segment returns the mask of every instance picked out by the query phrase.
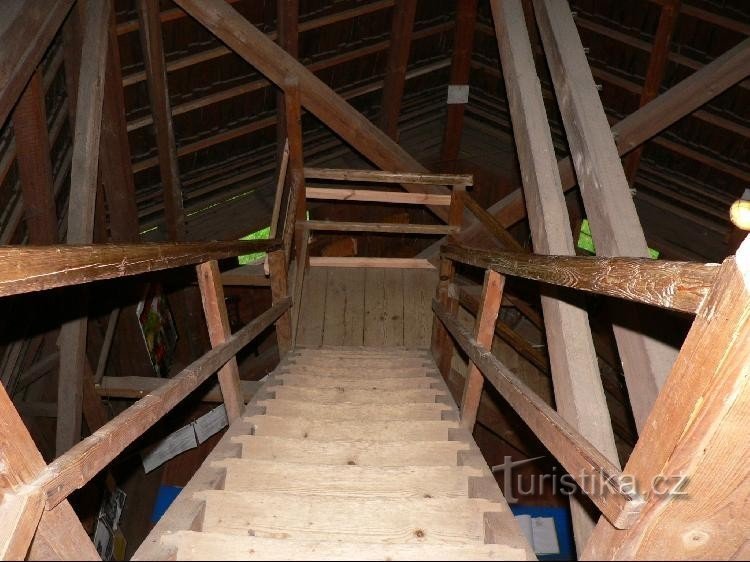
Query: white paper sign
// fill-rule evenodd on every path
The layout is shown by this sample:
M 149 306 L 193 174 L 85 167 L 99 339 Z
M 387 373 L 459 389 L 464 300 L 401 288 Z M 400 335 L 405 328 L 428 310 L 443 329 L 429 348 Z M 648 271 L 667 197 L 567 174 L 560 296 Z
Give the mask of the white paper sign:
M 448 88 L 447 100 L 447 104 L 464 104 L 468 103 L 469 97 L 469 85 L 449 85 Z

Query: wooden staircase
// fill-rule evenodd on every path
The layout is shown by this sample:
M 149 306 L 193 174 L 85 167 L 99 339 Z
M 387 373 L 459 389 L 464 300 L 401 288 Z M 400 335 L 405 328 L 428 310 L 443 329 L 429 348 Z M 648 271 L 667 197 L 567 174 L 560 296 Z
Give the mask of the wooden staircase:
M 491 473 L 470 434 L 459 428 L 457 408 L 427 351 L 421 350 L 324 347 L 293 350 L 269 377 L 240 420 L 232 426 L 135 555 L 135 559 L 175 558 L 179 560 L 238 559 L 280 560 L 423 559 L 476 560 L 533 558 L 533 552 L 517 525 Z

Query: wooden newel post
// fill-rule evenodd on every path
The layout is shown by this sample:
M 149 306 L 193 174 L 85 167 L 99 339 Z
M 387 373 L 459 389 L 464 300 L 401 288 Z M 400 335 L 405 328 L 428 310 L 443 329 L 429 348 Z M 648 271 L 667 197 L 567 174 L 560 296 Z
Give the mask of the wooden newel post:
M 466 192 L 466 186 L 462 184 L 458 184 L 453 186 L 451 197 L 451 202 L 449 210 L 449 225 L 455 228 L 454 235 L 459 231 L 462 225 L 465 204 L 464 196 Z
M 268 253 L 268 263 L 270 275 L 272 298 L 272 303 L 275 304 L 281 300 L 289 296 L 286 259 L 283 249 Z M 291 350 L 292 344 L 292 333 L 291 316 L 288 309 L 276 322 L 276 330 L 280 358 Z
M 453 350 L 453 343 L 450 335 L 436 316 L 433 324 L 432 351 L 440 372 L 445 376 L 449 376 Z M 458 299 L 454 293 L 453 282 L 455 271 L 452 260 L 445 258 L 441 258 L 439 269 L 439 280 L 437 290 L 437 300 L 442 305 L 452 314 L 456 314 L 458 309 Z
M 231 334 L 220 271 L 216 259 L 197 265 L 197 274 L 210 340 L 212 347 L 217 347 L 227 340 Z M 232 357 L 217 373 L 229 423 L 240 417 L 244 406 L 240 384 L 239 372 L 236 357 Z
M 491 352 L 497 318 L 500 310 L 505 280 L 504 276 L 492 270 L 486 270 L 482 295 L 475 323 L 474 337 L 478 345 Z M 475 423 L 482 393 L 484 377 L 475 364 L 470 359 L 461 402 L 461 426 L 472 431 Z

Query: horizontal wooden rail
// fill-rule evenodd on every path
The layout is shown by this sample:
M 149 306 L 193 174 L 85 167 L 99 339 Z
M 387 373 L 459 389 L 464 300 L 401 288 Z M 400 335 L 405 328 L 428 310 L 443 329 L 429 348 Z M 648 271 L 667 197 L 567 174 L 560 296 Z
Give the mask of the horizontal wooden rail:
M 457 185 L 468 186 L 473 186 L 473 176 L 461 174 L 439 174 L 390 172 L 375 170 L 332 169 L 326 168 L 311 168 L 305 167 L 304 172 L 305 179 L 337 180 L 346 181 L 406 184 L 453 186 Z
M 367 232 L 392 233 L 401 233 L 443 235 L 458 231 L 457 227 L 446 225 L 412 224 L 404 223 L 380 223 L 346 222 L 315 220 L 310 220 L 306 221 L 299 221 L 299 225 L 306 228 L 311 231 Z
M 449 206 L 452 196 L 446 195 L 372 190 L 362 189 L 306 187 L 306 195 L 307 199 L 370 202 L 374 202 L 394 204 L 436 205 Z
M 631 527 L 637 519 L 645 501 L 636 491 L 630 489 L 620 470 L 614 465 L 543 400 L 530 389 L 489 351 L 479 345 L 466 328 L 436 300 L 433 300 L 433 310 L 444 326 L 489 382 L 494 386 L 540 440 L 587 494 L 602 513 L 617 529 L 625 529 Z
M 31 485 L 42 491 L 46 509 L 52 509 L 74 491 L 82 487 L 132 443 L 232 358 L 245 346 L 281 316 L 291 305 L 291 299 L 285 298 L 234 334 L 224 343 L 215 347 L 188 366 L 177 375 L 143 398 L 52 462 Z
M 135 275 L 263 251 L 272 251 L 281 247 L 275 240 L 258 240 L 254 241 L 240 241 L 165 243 L 122 245 L 107 244 L 99 245 L 11 246 L 0 247 L 0 297 L 113 278 Z
M 487 251 L 453 244 L 447 244 L 442 246 L 441 255 L 452 260 L 505 274 L 643 303 L 665 308 L 695 313 L 705 298 L 716 276 L 718 264 L 709 264 L 655 260 L 644 258 L 613 258 L 554 256 Z

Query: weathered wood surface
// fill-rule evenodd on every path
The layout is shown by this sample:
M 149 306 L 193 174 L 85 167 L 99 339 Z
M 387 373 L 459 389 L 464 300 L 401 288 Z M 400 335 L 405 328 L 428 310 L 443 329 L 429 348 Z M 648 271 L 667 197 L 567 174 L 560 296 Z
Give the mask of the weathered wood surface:
M 304 171 L 306 179 L 350 181 L 354 182 L 405 183 L 427 185 L 436 185 L 449 186 L 456 185 L 473 186 L 473 178 L 472 174 L 446 174 L 414 173 L 372 170 L 317 168 L 306 167 Z
M 629 491 L 618 467 L 613 464 L 574 428 L 489 352 L 477 343 L 471 335 L 445 307 L 435 300 L 432 308 L 442 323 L 487 379 L 508 402 L 545 446 L 557 459 L 570 475 L 585 489 L 592 491 L 589 496 L 605 517 L 617 528 L 628 528 L 635 523 L 643 505 L 643 499 L 637 493 Z
M 311 199 L 355 201 L 377 202 L 397 204 L 450 205 L 451 195 L 442 195 L 380 191 L 364 189 L 334 188 L 309 187 L 306 188 L 306 198 Z
M 343 222 L 320 220 L 309 220 L 302 223 L 306 228 L 312 231 L 366 232 L 426 234 L 443 234 L 456 231 L 456 227 L 448 225 L 385 223 L 347 222 Z
M 273 304 L 278 302 L 289 296 L 288 283 L 288 278 L 285 255 L 282 251 L 275 251 L 268 254 L 268 261 L 270 277 L 270 284 Z M 286 312 L 277 320 L 276 325 L 277 343 L 280 357 L 282 357 L 291 350 L 292 344 L 292 323 L 290 312 Z
M 233 357 L 288 309 L 291 303 L 289 299 L 279 302 L 234 334 L 224 343 L 212 349 L 163 385 L 139 401 L 50 464 L 32 484 L 43 490 L 47 510 L 54 508 L 71 493 L 83 486 L 129 445 Z
M 128 376 L 105 376 L 96 387 L 97 392 L 100 396 L 110 398 L 140 399 L 156 390 L 168 381 L 158 377 Z M 262 383 L 254 381 L 244 381 L 239 382 L 243 400 L 248 403 Z M 218 383 L 208 390 L 201 398 L 205 402 L 218 403 L 224 401 Z
M 719 264 L 709 264 L 655 260 L 644 258 L 609 258 L 529 255 L 501 252 L 493 252 L 447 244 L 441 253 L 444 257 L 463 263 L 493 270 L 507 275 L 516 276 L 552 284 L 686 312 L 695 313 L 705 298 L 715 279 Z
M 750 240 L 746 240 L 737 253 L 722 264 L 714 287 L 696 317 L 675 364 L 661 391 L 638 442 L 625 468 L 642 489 L 647 501 L 637 525 L 628 531 L 619 531 L 600 520 L 584 554 L 584 559 L 743 559 L 747 557 L 747 534 L 750 518 L 745 507 L 750 490 L 747 460 L 750 455 L 747 432 L 750 413 Z
M 260 251 L 273 251 L 280 245 L 274 240 L 248 241 L 134 244 L 34 246 L 0 246 L 0 260 L 3 264 L 0 274 L 0 296 L 4 296 L 85 283 L 100 280 L 134 275 L 195 264 L 214 259 L 222 259 Z

